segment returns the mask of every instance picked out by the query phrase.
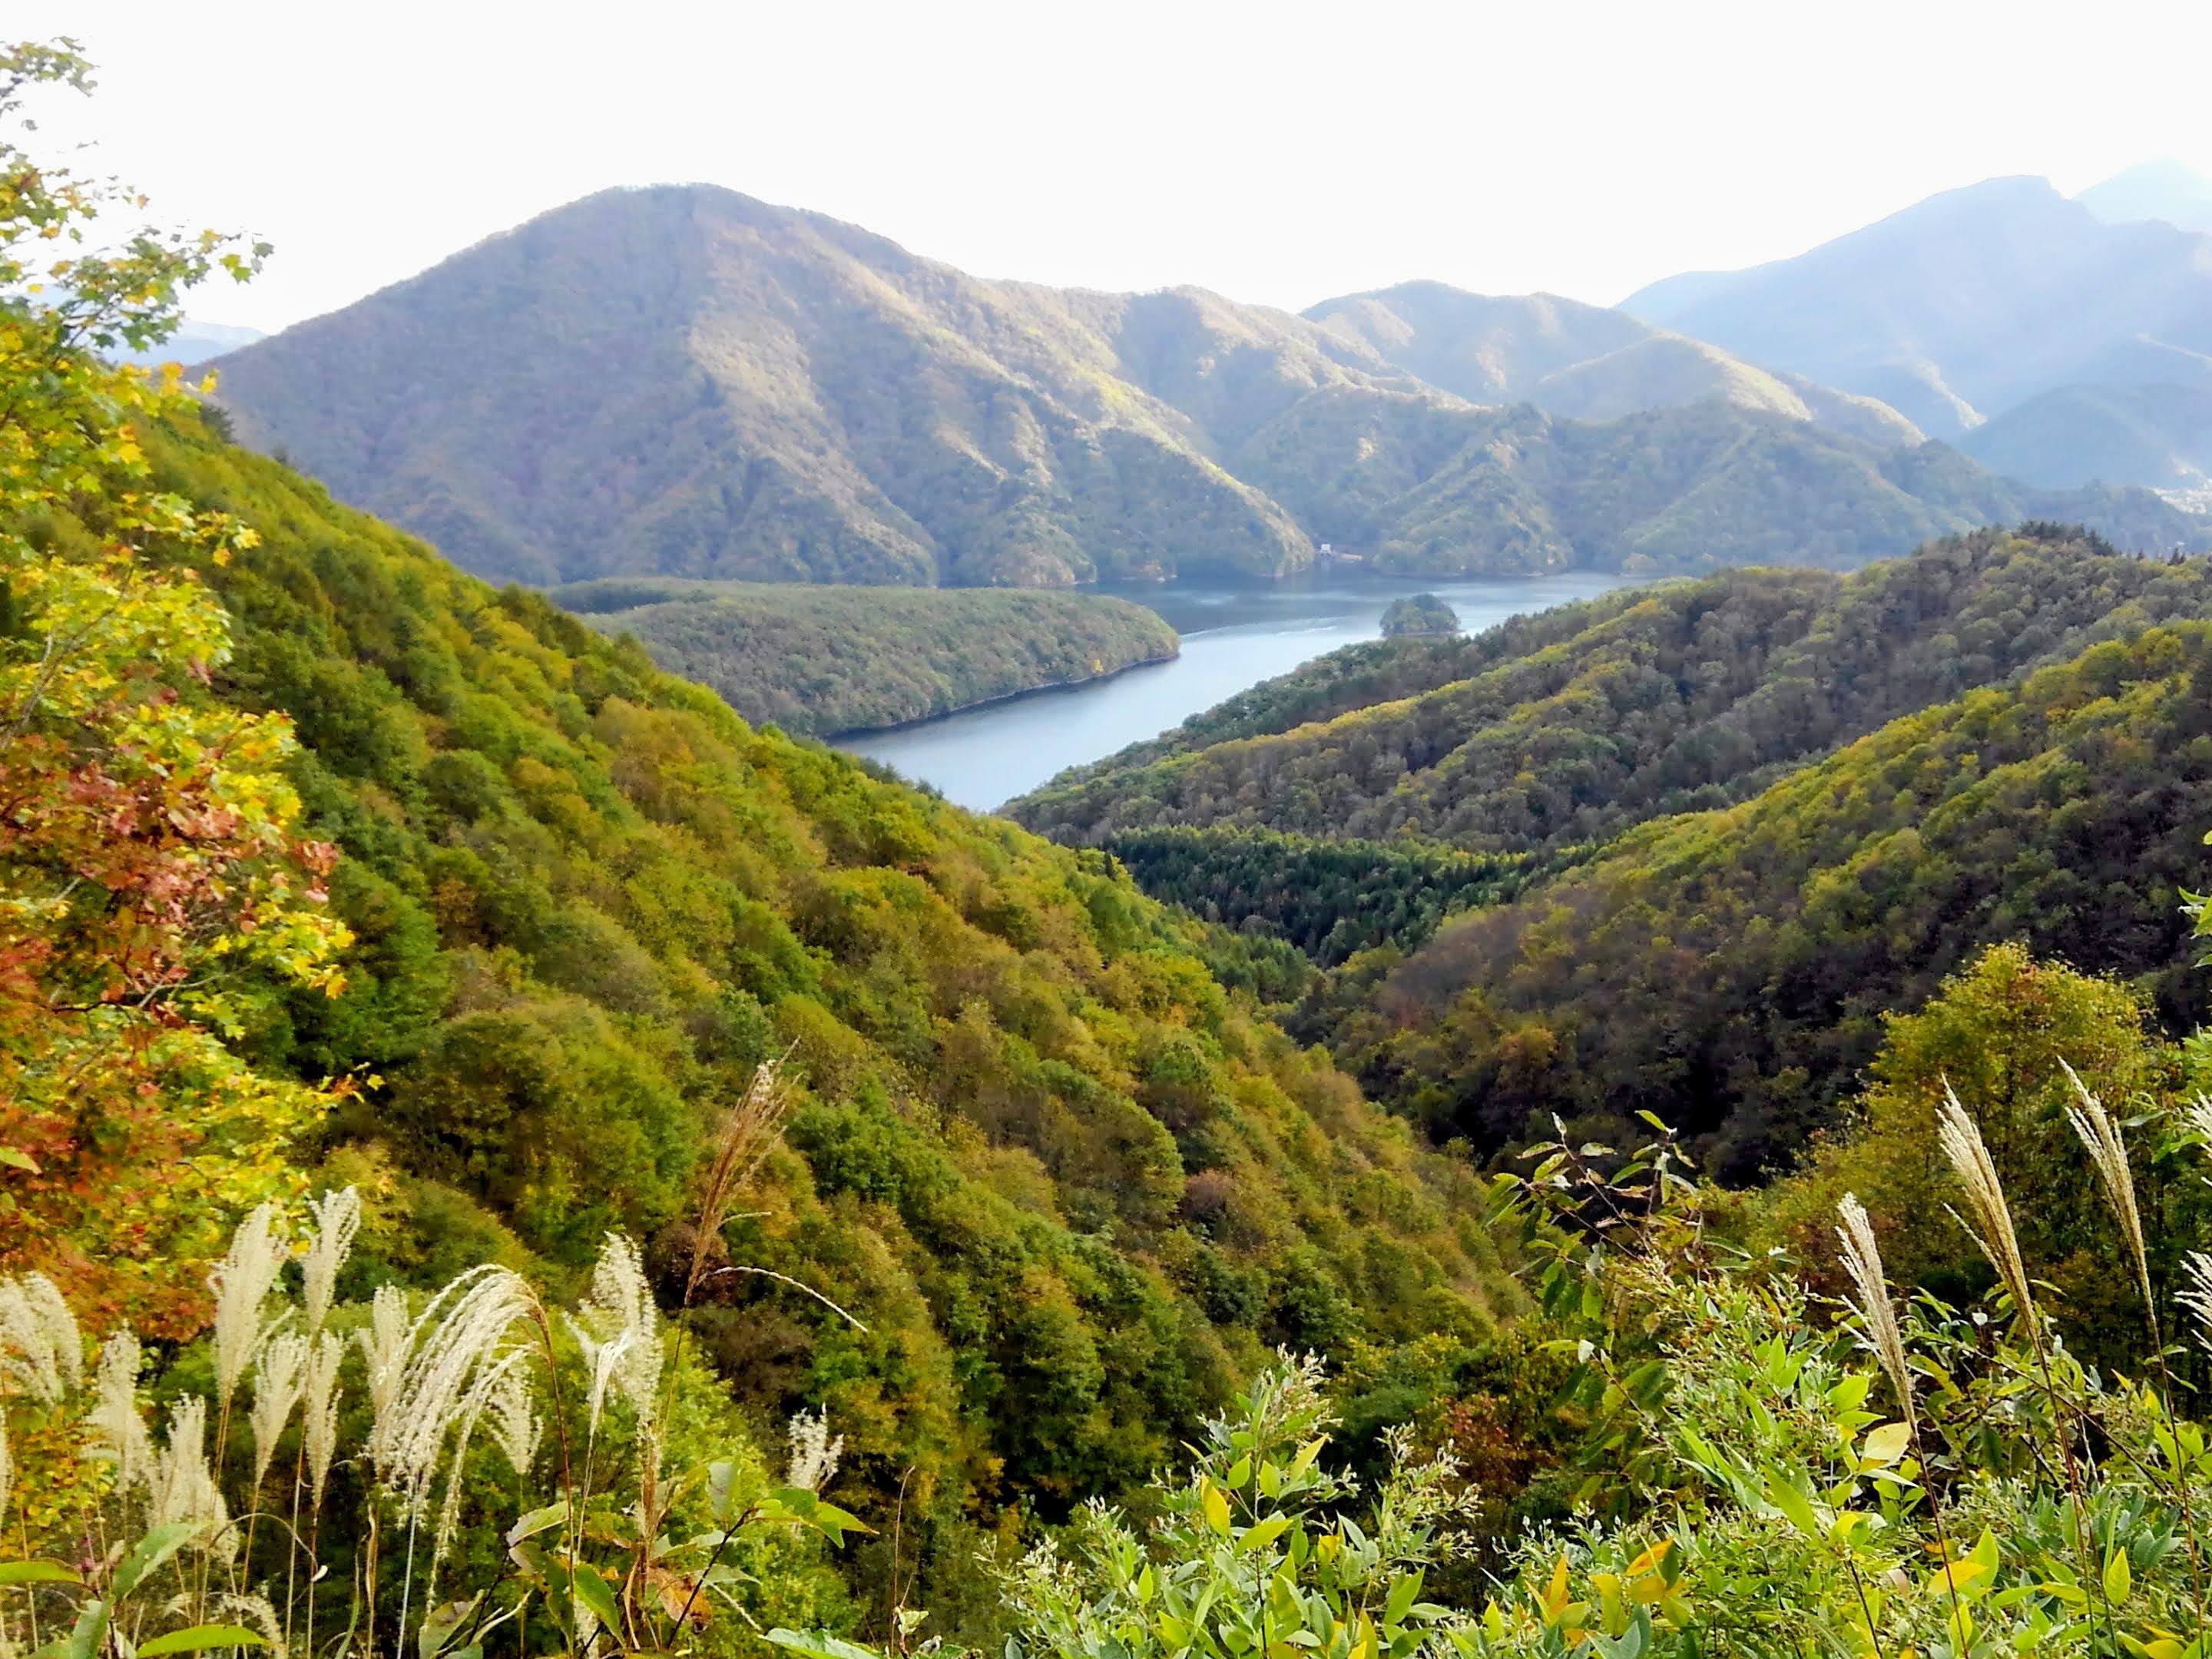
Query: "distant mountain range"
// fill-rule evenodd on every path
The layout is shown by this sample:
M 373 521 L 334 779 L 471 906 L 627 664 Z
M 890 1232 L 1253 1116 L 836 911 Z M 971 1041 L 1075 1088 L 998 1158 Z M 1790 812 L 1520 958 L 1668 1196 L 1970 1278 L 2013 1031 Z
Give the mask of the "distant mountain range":
M 1121 295 L 974 278 L 850 225 L 703 185 L 607 191 L 544 216 L 352 306 L 221 357 L 221 395 L 245 441 L 283 452 L 349 501 L 401 521 L 482 575 L 542 584 L 621 574 L 878 583 L 1053 586 L 1108 576 L 1287 573 L 1334 550 L 1394 569 L 1447 575 L 1586 568 L 1691 571 L 1758 561 L 1847 567 L 1993 520 L 2080 519 L 2130 547 L 2206 544 L 2212 527 L 2139 490 L 2061 493 L 2007 483 L 1869 397 L 1603 309 L 1545 297 L 1497 301 L 1425 283 L 1326 303 L 1303 318 L 1188 288 Z
M 1362 343 L 1387 362 L 1477 404 L 1526 402 L 1560 416 L 1601 422 L 1711 398 L 1821 426 L 1878 445 L 1918 443 L 1923 435 L 1909 420 L 1877 399 L 1838 392 L 1800 376 L 1761 369 L 1703 341 L 1660 329 L 1621 312 L 1552 295 L 1486 296 L 1426 281 L 1325 301 L 1303 314 L 1334 334 Z
M 160 345 L 137 351 L 123 351 L 113 354 L 116 361 L 154 366 L 170 362 L 195 364 L 268 337 L 264 331 L 249 326 L 207 322 L 186 318 L 175 333 Z
M 2212 183 L 2171 162 L 2130 170 L 2069 201 L 2042 179 L 2004 178 L 1943 193 L 1795 258 L 1735 272 L 1692 272 L 1651 285 L 1623 301 L 1623 311 L 1767 366 L 1881 400 L 1995 470 L 2046 487 L 2069 488 L 2091 481 L 2191 489 L 2212 482 L 2212 439 L 2203 413 L 2212 392 Z

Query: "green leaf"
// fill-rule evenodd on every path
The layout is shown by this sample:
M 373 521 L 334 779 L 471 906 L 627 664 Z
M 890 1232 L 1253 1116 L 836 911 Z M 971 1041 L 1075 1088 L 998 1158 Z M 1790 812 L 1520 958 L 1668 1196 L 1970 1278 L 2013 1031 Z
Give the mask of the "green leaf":
M 253 1630 L 237 1625 L 212 1624 L 190 1626 L 139 1644 L 137 1651 L 142 1659 L 155 1659 L 161 1655 L 198 1651 L 213 1648 L 269 1646 L 266 1638 Z
M 1787 1479 L 1771 1470 L 1767 1472 L 1765 1492 L 1768 1501 L 1804 1534 L 1816 1541 L 1824 1541 L 1826 1534 L 1808 1498 Z
M 1394 1627 L 1402 1623 L 1419 1596 L 1424 1576 L 1419 1570 L 1399 1576 L 1393 1583 L 1386 1598 L 1383 1621 L 1385 1627 Z
M 117 1569 L 112 1585 L 113 1598 L 118 1601 L 131 1594 L 135 1589 L 202 1530 L 199 1522 L 175 1522 L 151 1529 L 135 1544 Z
M 1274 1541 L 1290 1525 L 1290 1517 L 1276 1513 L 1263 1519 L 1245 1530 L 1237 1542 L 1239 1550 L 1249 1553 L 1265 1548 Z
M 2131 1569 L 2126 1550 L 2116 1547 L 2109 1557 L 2103 1571 L 2103 1584 L 2106 1599 L 2114 1606 L 2124 1602 L 2132 1587 Z
M 618 1631 L 620 1627 L 619 1608 L 611 1588 L 596 1569 L 586 1564 L 580 1564 L 575 1567 L 571 1582 L 572 1592 L 575 1600 L 599 1619 L 601 1625 L 610 1630 Z
M 777 1626 L 766 1633 L 766 1639 L 772 1644 L 816 1659 L 880 1659 L 874 1650 L 823 1632 L 803 1632 Z
M 92 1659 L 104 1644 L 111 1615 L 111 1602 L 95 1598 L 85 1603 L 70 1633 L 51 1642 L 33 1654 L 33 1659 Z
M 511 1548 L 526 1539 L 565 1522 L 568 1519 L 569 1507 L 566 1498 L 551 1504 L 524 1513 L 505 1534 L 505 1541 Z
M 82 1579 L 75 1571 L 62 1564 L 44 1560 L 0 1562 L 0 1586 L 47 1583 L 82 1583 Z

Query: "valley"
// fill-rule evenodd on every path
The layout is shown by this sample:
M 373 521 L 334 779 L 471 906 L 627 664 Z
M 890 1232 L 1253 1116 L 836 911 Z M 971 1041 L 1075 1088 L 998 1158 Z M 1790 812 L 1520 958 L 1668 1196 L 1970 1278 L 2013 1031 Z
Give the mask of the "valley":
M 1625 579 L 1601 574 L 1439 583 L 1339 570 L 1263 584 L 1197 581 L 1121 586 L 1112 592 L 1161 614 L 1179 633 L 1182 648 L 1172 661 L 1136 667 L 1110 679 L 982 708 L 894 731 L 850 735 L 837 740 L 845 751 L 879 762 L 965 807 L 988 811 L 1050 781 L 1063 770 L 1089 764 L 1157 735 L 1260 683 L 1353 641 L 1377 636 L 1383 611 L 1394 598 L 1433 589 L 1447 599 L 1470 629 L 1611 590 Z

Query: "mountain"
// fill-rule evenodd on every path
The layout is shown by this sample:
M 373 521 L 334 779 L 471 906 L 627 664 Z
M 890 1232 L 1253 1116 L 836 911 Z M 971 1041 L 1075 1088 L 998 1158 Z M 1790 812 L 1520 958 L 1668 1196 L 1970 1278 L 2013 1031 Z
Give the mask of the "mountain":
M 1794 258 L 1733 273 L 1693 273 L 1654 283 L 1621 303 L 1629 314 L 1707 340 L 1740 356 L 1888 403 L 1936 437 L 1955 438 L 2041 393 L 2073 385 L 2212 384 L 2212 241 L 2160 222 L 2107 223 L 2084 202 L 2067 200 L 2042 179 L 2004 178 L 1943 193 Z
M 250 326 L 220 324 L 186 319 L 161 345 L 137 351 L 121 351 L 114 354 L 114 360 L 151 367 L 173 361 L 190 367 L 268 337 L 264 331 Z
M 1873 444 L 1917 443 L 1923 435 L 1911 422 L 1876 400 L 1835 392 L 1795 375 L 1770 374 L 1703 342 L 1654 327 L 1623 313 L 1547 295 L 1501 297 L 1476 295 L 1435 283 L 1420 282 L 1321 302 L 1303 314 L 1328 331 L 1370 347 L 1378 356 L 1431 384 L 1477 404 L 1528 402 L 1555 415 L 1597 422 L 1717 398 L 1738 406 L 1820 424 Z
M 1960 441 L 1960 450 L 1992 471 L 2011 477 L 2039 478 L 2063 487 L 2079 487 L 2100 480 L 2130 480 L 2166 489 L 2201 490 L 2212 482 L 2212 380 L 2202 384 L 2069 386 L 2039 394 L 1980 426 Z
M 635 635 L 666 672 L 709 685 L 745 718 L 802 735 L 825 735 L 899 725 L 1038 689 L 1068 684 L 1174 657 L 1179 647 L 1176 632 L 1149 608 L 1105 596 L 1004 590 L 931 590 L 699 582 L 668 578 L 613 578 L 553 589 L 547 597 L 611 634 Z
M 2075 198 L 2104 223 L 2118 224 L 2156 219 L 2181 230 L 2212 234 L 2212 179 L 2180 162 L 2168 159 L 2138 164 L 2081 192 Z
M 609 191 L 556 210 L 376 295 L 221 359 L 221 398 L 245 441 L 285 453 L 343 496 L 429 536 L 478 574 L 539 584 L 623 574 L 956 586 L 1054 586 L 1107 575 L 1279 574 L 1312 563 L 1320 542 L 1390 568 L 1451 574 L 1598 567 L 1697 570 L 1755 560 L 1850 565 L 1993 519 L 2080 518 L 2132 544 L 2197 539 L 2207 528 L 2147 497 L 2048 498 L 2002 483 L 1950 452 L 1865 442 L 1787 413 L 1711 398 L 1596 424 L 1472 402 L 1426 382 L 1353 333 L 1190 289 L 1117 295 L 975 279 L 853 227 L 705 186 Z M 1560 394 L 1601 402 L 1596 379 Z

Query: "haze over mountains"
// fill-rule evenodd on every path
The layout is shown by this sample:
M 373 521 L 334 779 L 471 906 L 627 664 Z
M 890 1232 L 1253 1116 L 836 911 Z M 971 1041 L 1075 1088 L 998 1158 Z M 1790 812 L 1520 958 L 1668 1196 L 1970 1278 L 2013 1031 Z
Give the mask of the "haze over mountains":
M 1606 310 L 1547 298 L 1496 301 L 1423 283 L 1326 304 L 1304 318 L 1188 288 L 1122 295 L 974 278 L 850 225 L 702 185 L 608 191 L 551 212 L 386 291 L 222 358 L 222 398 L 246 441 L 283 452 L 349 500 L 401 521 L 483 575 L 543 584 L 629 573 L 787 580 L 1051 586 L 1106 576 L 1286 573 L 1314 562 L 1324 544 L 1391 569 L 1448 575 L 1582 568 L 1692 570 L 1759 561 L 1849 567 L 1976 524 L 2032 517 L 2087 520 L 2124 546 L 2199 544 L 2209 527 L 2140 490 L 2066 494 L 2013 485 L 1936 444 L 1878 402 Z
M 1623 301 L 1622 310 L 1770 366 L 1884 401 L 1994 469 L 2046 487 L 2071 487 L 2092 479 L 2176 488 L 2203 485 L 2212 465 L 2212 240 L 2203 235 L 2212 185 L 2169 164 L 2125 173 L 2070 201 L 2040 178 L 2001 178 L 1938 195 L 1797 257 L 1740 271 L 1687 273 L 1650 286 Z

